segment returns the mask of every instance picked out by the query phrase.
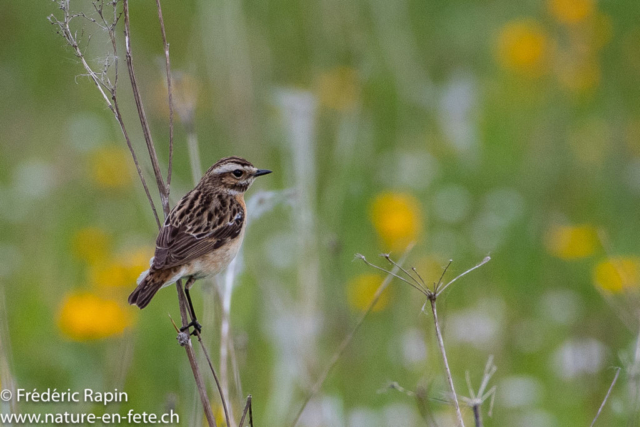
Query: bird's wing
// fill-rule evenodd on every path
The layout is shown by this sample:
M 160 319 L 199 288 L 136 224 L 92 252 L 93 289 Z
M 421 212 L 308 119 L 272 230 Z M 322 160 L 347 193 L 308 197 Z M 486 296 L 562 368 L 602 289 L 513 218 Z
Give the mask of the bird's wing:
M 157 238 L 153 266 L 155 270 L 170 268 L 184 264 L 219 248 L 229 241 L 234 239 L 241 233 L 244 221 L 244 209 L 236 199 L 226 194 L 205 194 L 195 188 L 183 198 L 170 213 Z

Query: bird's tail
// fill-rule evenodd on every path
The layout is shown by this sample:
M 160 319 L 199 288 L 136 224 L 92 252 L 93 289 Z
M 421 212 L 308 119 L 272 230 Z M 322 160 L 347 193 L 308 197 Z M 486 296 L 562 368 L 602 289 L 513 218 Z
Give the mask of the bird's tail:
M 136 305 L 141 309 L 147 306 L 159 289 L 166 283 L 167 277 L 166 271 L 159 270 L 155 271 L 150 270 L 147 272 L 143 273 L 138 281 L 138 285 L 128 298 L 128 303 L 131 305 Z

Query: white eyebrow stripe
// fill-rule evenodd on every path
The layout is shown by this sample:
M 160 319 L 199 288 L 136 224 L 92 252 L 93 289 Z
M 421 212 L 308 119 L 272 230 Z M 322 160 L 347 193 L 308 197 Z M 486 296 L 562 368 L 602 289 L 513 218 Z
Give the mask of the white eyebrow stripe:
M 235 163 L 230 163 L 219 167 L 215 169 L 215 172 L 219 174 L 230 172 L 234 170 L 239 169 L 244 170 L 246 166 Z

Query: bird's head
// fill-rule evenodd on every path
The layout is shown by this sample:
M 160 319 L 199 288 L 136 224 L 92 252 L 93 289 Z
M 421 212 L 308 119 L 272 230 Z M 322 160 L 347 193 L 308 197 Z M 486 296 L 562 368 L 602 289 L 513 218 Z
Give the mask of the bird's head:
M 208 169 L 201 182 L 221 187 L 230 193 L 234 194 L 243 193 L 248 190 L 256 177 L 271 173 L 270 170 L 256 168 L 248 161 L 239 157 L 227 157 L 221 159 Z

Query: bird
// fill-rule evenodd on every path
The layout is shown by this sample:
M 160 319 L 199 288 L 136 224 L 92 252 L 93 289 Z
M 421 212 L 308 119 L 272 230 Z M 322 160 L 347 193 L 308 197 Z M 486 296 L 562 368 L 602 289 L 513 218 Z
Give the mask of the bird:
M 183 278 L 188 278 L 185 287 L 185 291 L 190 309 L 191 323 L 181 329 L 182 332 L 192 326 L 200 333 L 201 327 L 197 320 L 189 292 L 196 280 L 217 274 L 225 269 L 237 254 L 243 241 L 247 218 L 247 212 L 244 195 L 257 177 L 270 174 L 271 170 L 257 168 L 243 158 L 233 156 L 222 158 L 209 168 L 196 186 L 183 197 L 168 214 L 157 236 L 155 253 L 150 262 L 150 268 L 142 273 L 137 281 L 137 286 L 128 299 L 128 303 L 144 309 L 160 289 L 174 283 Z

